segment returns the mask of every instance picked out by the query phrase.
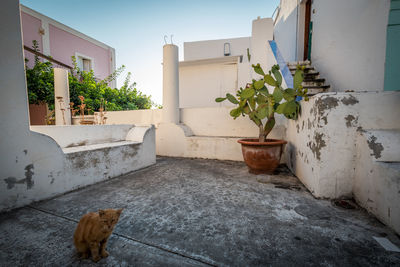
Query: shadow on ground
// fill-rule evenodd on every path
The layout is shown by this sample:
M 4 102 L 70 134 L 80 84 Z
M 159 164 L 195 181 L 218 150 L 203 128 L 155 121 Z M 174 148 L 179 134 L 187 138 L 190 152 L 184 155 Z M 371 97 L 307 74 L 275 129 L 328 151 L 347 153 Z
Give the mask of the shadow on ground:
M 0 242 L 0 262 L 2 266 L 170 266 L 248 266 L 271 265 L 277 266 L 322 265 L 390 266 L 400 264 L 400 253 L 388 252 L 374 240 L 372 236 L 384 236 L 399 246 L 399 238 L 389 229 L 360 209 L 344 209 L 334 206 L 328 201 L 315 199 L 285 167 L 281 166 L 276 175 L 250 175 L 242 162 L 160 157 L 154 166 L 51 199 L 0 215 L 0 228 L 2 235 Z M 88 260 L 79 260 L 72 244 L 72 237 L 78 220 L 85 213 L 106 208 L 125 208 L 118 224 L 108 243 L 109 257 L 95 264 Z

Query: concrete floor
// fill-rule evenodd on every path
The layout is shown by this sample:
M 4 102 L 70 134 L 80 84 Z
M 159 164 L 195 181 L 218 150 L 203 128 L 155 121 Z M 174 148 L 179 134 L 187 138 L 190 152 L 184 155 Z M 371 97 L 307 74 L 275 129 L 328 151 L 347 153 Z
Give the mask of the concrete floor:
M 225 161 L 160 157 L 154 166 L 117 178 L 78 190 L 61 196 L 0 215 L 0 266 L 184 266 L 257 266 L 261 265 L 284 266 L 318 265 L 333 266 L 400 266 L 400 253 L 386 251 L 372 238 L 385 236 L 399 247 L 400 239 L 393 232 L 361 209 L 345 209 L 335 206 L 329 201 L 316 199 L 282 166 L 275 176 L 249 174 L 244 163 Z M 72 238 L 77 222 L 83 214 L 105 208 L 125 208 L 108 244 L 109 257 L 95 264 L 88 260 L 80 260 L 74 249 Z

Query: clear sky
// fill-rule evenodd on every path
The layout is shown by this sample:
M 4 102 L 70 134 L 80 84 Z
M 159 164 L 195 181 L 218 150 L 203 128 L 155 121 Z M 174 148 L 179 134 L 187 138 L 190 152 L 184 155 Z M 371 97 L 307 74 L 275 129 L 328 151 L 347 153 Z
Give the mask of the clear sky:
M 104 43 L 116 49 L 116 59 L 117 67 L 124 65 L 132 74 L 133 81 L 137 82 L 137 88 L 144 93 L 151 96 L 156 103 L 162 104 L 162 47 L 164 43 L 164 35 L 173 35 L 173 43 L 179 45 L 180 60 L 183 60 L 183 42 L 251 36 L 251 22 L 258 17 L 271 17 L 280 0 L 185 0 L 144 0 L 140 1 L 130 0 L 20 0 L 22 4 L 73 28 Z M 127 74 L 123 73 L 119 78 L 117 83 L 119 87 Z

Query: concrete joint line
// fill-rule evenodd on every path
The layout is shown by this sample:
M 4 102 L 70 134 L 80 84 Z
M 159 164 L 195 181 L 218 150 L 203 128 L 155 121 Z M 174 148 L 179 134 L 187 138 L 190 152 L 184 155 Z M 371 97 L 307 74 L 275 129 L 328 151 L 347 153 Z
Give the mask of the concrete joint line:
M 114 231 L 112 234 L 125 239 L 147 246 L 151 247 L 173 254 L 186 258 L 205 264 L 211 266 L 217 267 L 216 263 L 211 263 L 199 258 L 183 254 L 179 252 L 169 249 L 162 247 L 162 246 L 143 241 L 124 235 Z M 80 221 L 71 218 L 56 214 L 56 213 L 28 205 L 27 207 L 37 211 L 41 212 L 69 221 L 77 223 Z

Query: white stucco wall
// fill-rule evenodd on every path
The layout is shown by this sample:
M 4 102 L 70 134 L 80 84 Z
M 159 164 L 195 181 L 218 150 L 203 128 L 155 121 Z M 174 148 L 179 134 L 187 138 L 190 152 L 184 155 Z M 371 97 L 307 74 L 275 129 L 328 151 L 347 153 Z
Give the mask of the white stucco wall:
M 276 19 L 274 27 L 274 39 L 277 43 L 280 50 L 285 60 L 289 62 L 297 60 L 296 53 L 296 43 L 300 43 L 298 39 L 300 35 L 297 35 L 297 23 L 299 16 L 297 8 L 297 4 L 301 1 L 297 0 L 282 0 L 278 16 Z
M 226 102 L 220 103 L 215 103 L 215 98 L 223 96 L 227 93 L 235 94 L 238 84 L 238 65 L 237 58 L 234 58 L 228 62 L 202 62 L 198 64 L 185 65 L 181 64 L 179 70 L 179 82 L 180 86 L 179 95 L 179 100 L 180 108 L 199 107 L 213 107 L 230 105 Z
M 63 126 L 30 126 L 30 129 L 35 132 L 41 133 L 50 136 L 57 142 L 59 146 L 63 148 L 76 146 L 80 146 L 104 143 L 116 142 L 125 140 L 128 133 L 135 126 L 126 124 L 127 125 L 85 125 Z
M 390 0 L 383 0 L 379 1 L 373 0 L 353 1 L 339 0 L 337 1 L 314 1 L 312 8 L 316 10 L 315 14 L 312 14 L 312 21 L 314 21 L 313 38 L 311 59 L 313 63 L 330 84 L 335 91 L 355 90 L 356 91 L 370 91 L 383 90 L 384 74 L 384 67 L 386 51 L 386 32 L 388 20 L 388 14 L 390 6 Z
M 286 153 L 288 166 L 315 196 L 323 198 L 338 198 L 344 196 L 352 196 L 357 156 L 356 134 L 365 129 L 400 129 L 400 109 L 396 108 L 400 97 L 400 92 L 366 92 L 364 93 L 326 93 L 313 96 L 309 102 L 302 102 L 302 113 L 297 121 L 289 121 L 287 131 L 287 142 Z M 374 173 L 374 179 L 379 179 L 381 173 Z M 370 150 L 370 154 L 375 153 Z
M 268 72 L 270 63 L 275 58 L 269 49 L 270 47 L 268 43 L 269 40 L 273 40 L 273 22 L 272 18 L 258 18 L 252 21 L 251 49 L 251 64 L 256 64 L 260 63 L 261 66 L 264 70 L 264 72 Z M 257 79 L 261 77 L 252 70 L 252 78 Z
M 353 182 L 354 197 L 359 204 L 370 212 L 374 214 L 383 222 L 393 228 L 400 233 L 400 161 L 400 130 L 365 130 L 357 133 L 356 143 L 357 149 L 354 184 Z M 370 150 L 375 146 L 376 152 Z M 377 153 L 382 157 L 376 159 Z
M 251 64 L 255 64 L 260 63 L 264 70 L 268 71 L 271 66 L 276 62 L 269 46 L 268 41 L 273 39 L 273 22 L 271 18 L 258 18 L 252 22 L 252 33 L 251 37 L 231 39 L 225 39 L 193 42 L 185 43 L 185 61 L 180 62 L 179 74 L 180 84 L 179 100 L 180 108 L 214 107 L 231 106 L 228 102 L 217 103 L 213 100 L 218 97 L 225 97 L 226 93 L 230 93 L 235 95 L 235 91 L 241 87 L 245 87 L 246 83 L 250 82 L 252 78 L 261 78 L 252 72 Z M 223 46 L 225 42 L 231 43 L 231 56 L 227 57 L 223 57 Z M 251 59 L 249 63 L 247 55 L 247 48 L 249 48 Z
M 250 37 L 243 37 L 239 38 L 221 39 L 215 40 L 211 40 L 188 42 L 184 42 L 184 60 L 186 61 L 203 59 L 212 58 L 224 57 L 224 43 L 230 43 L 231 55 L 229 56 L 238 56 L 243 55 L 243 60 L 247 62 L 247 48 L 251 49 Z
M 314 0 L 312 6 L 311 19 L 313 23 L 311 58 L 312 63 L 331 86 L 331 91 L 344 91 L 348 90 L 361 91 L 383 91 L 385 54 L 386 48 L 386 33 L 390 0 L 364 0 L 354 1 L 340 0 L 332 1 Z M 298 40 L 299 46 L 303 47 L 303 31 L 301 22 L 303 18 L 299 17 L 299 27 L 295 26 L 297 13 L 296 0 L 282 0 L 280 14 L 274 29 L 275 39 L 286 61 L 302 60 L 302 53 L 298 53 L 296 60 L 296 28 L 298 28 Z M 299 12 L 300 16 L 304 14 Z
M 191 129 L 194 135 L 199 136 L 231 137 L 254 137 L 258 136 L 258 128 L 247 116 L 245 117 L 240 116 L 235 120 L 228 114 L 233 107 L 211 107 L 209 108 L 189 108 L 181 109 L 181 122 L 183 123 Z M 283 139 L 285 136 L 285 126 L 286 120 L 279 115 L 275 117 L 277 121 L 276 126 L 271 134 L 271 138 L 276 138 Z
M 156 125 L 160 123 L 162 119 L 162 109 L 148 109 L 146 110 L 140 110 L 118 111 L 107 111 L 105 114 L 106 120 L 106 124 L 133 124 L 137 125 L 148 124 L 154 124 Z

